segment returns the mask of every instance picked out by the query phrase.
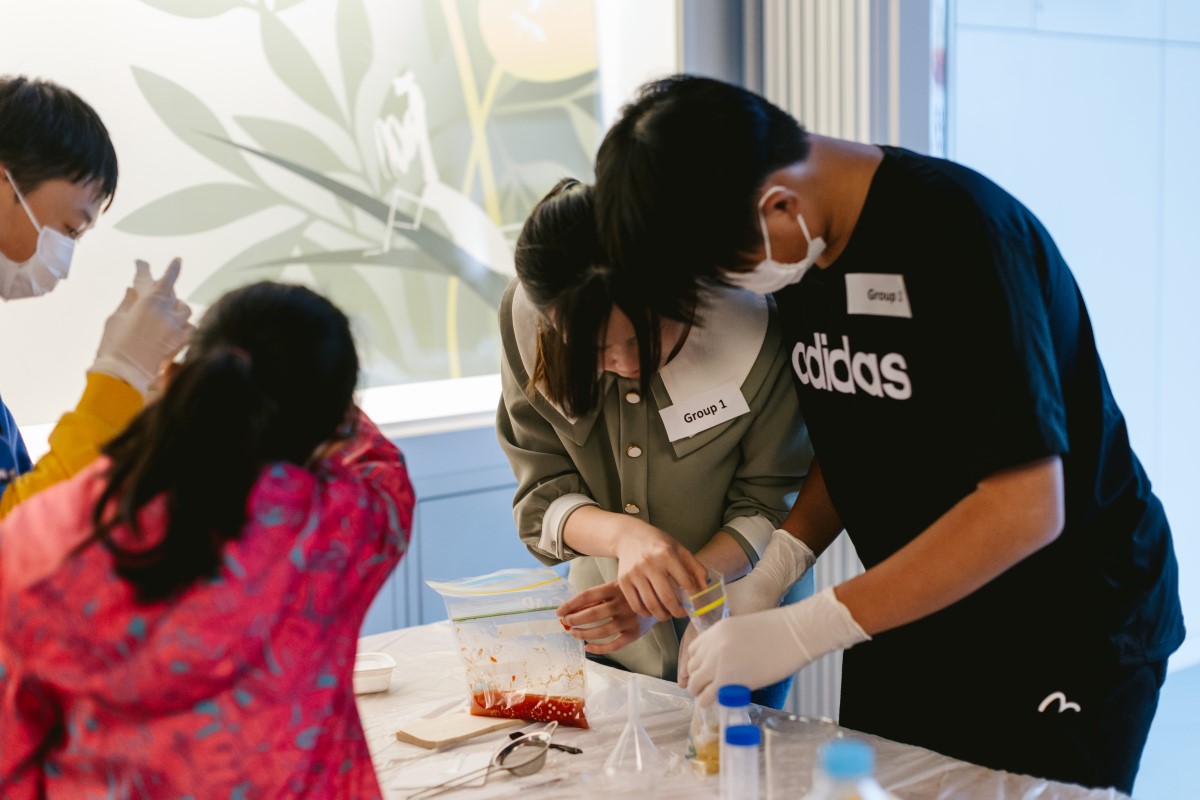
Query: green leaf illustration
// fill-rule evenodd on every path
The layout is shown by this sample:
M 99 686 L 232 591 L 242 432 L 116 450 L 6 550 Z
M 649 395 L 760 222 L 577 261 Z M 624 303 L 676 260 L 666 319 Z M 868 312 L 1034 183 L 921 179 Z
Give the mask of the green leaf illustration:
M 322 292 L 347 313 L 364 339 L 384 354 L 387 359 L 397 363 L 404 362 L 404 353 L 393 329 L 388 311 L 376 291 L 367 280 L 353 269 L 339 268 L 335 265 L 314 263 L 312 259 L 307 262 L 318 283 Z
M 385 253 L 369 250 L 356 249 L 335 251 L 322 251 L 299 256 L 286 256 L 260 262 L 252 265 L 256 268 L 261 267 L 283 266 L 302 263 L 309 264 L 353 265 L 364 266 L 400 267 L 437 274 L 446 274 L 439 263 L 422 251 L 411 248 L 391 249 Z
M 237 116 L 233 119 L 265 150 L 318 170 L 327 171 L 350 171 L 350 167 L 327 145 L 306 129 L 289 123 L 260 117 Z
M 228 133 L 214 113 L 193 94 L 179 85 L 159 75 L 137 67 L 131 67 L 135 81 L 152 109 L 175 135 L 201 155 L 237 175 L 258 184 L 259 178 L 241 154 L 222 145 L 211 137 L 228 138 Z
M 274 195 L 255 188 L 237 184 L 215 183 L 188 187 L 153 201 L 122 219 L 115 227 L 122 232 L 143 235 L 184 235 L 212 230 L 277 204 L 278 200 Z
M 575 103 L 568 103 L 564 106 L 582 150 L 587 154 L 594 154 L 598 149 L 600 138 L 600 126 L 595 115 L 583 111 Z
M 503 113 L 507 109 L 524 106 L 544 106 L 589 95 L 594 95 L 599 91 L 598 74 L 595 70 L 562 81 L 546 82 L 525 81 L 506 75 L 497 94 L 496 113 Z
M 313 58 L 293 32 L 272 14 L 262 13 L 261 18 L 262 43 L 267 60 L 280 79 L 296 94 L 315 109 L 344 126 L 344 118 L 332 91 Z
M 371 64 L 373 57 L 373 46 L 370 26 L 363 0 L 340 0 L 338 4 L 337 17 L 337 38 L 348 107 L 352 113 L 356 106 L 357 94 L 363 79 Z
M 157 9 L 180 17 L 191 18 L 208 18 L 215 17 L 235 8 L 247 6 L 244 0 L 141 0 L 145 4 Z
M 188 299 L 195 303 L 209 305 L 226 292 L 253 281 L 276 279 L 282 272 L 285 265 L 291 262 L 290 254 L 299 242 L 310 220 L 306 218 L 302 222 L 245 249 L 219 268 L 189 295 Z M 305 256 L 293 257 L 300 262 Z M 290 256 L 286 261 L 280 256 Z
M 442 235 L 428 227 L 417 230 L 396 232 L 437 261 L 447 273 L 458 277 L 469 287 L 494 307 L 499 304 L 510 278 L 495 272 Z M 383 222 L 387 222 L 388 206 L 378 199 L 332 178 L 278 156 L 227 140 L 222 140 L 231 146 L 276 164 L 322 187 Z M 397 221 L 411 222 L 411 217 L 397 212 Z
M 586 181 L 591 177 L 587 175 L 575 175 L 562 163 L 551 161 L 534 161 L 511 165 L 512 180 L 529 191 L 534 202 L 541 198 L 561 179 L 571 177 Z M 527 208 L 524 213 L 529 213 Z

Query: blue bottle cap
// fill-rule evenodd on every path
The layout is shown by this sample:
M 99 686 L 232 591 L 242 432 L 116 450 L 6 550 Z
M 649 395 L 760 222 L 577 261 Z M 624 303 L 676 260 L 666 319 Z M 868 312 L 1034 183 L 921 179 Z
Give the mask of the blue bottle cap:
M 874 754 L 870 745 L 860 740 L 852 739 L 837 739 L 826 743 L 819 749 L 819 760 L 824 771 L 832 778 L 839 780 L 848 780 L 861 778 L 873 774 Z
M 761 742 L 761 733 L 759 727 L 752 725 L 737 725 L 726 728 L 726 743 L 730 745 L 741 746 L 758 746 Z
M 748 706 L 751 701 L 751 691 L 748 687 L 736 684 L 719 687 L 717 699 L 719 705 L 727 707 L 741 707 Z

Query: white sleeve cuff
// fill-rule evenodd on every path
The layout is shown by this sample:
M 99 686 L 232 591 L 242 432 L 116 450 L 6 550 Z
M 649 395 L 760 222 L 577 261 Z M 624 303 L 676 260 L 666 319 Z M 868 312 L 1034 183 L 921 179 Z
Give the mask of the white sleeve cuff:
M 724 527 L 732 530 L 741 535 L 755 552 L 758 558 L 761 558 L 771 540 L 776 526 L 767 517 L 760 515 L 737 517 L 727 522 Z
M 572 493 L 557 498 L 549 505 L 543 517 L 542 529 L 538 548 L 561 560 L 567 559 L 566 546 L 563 540 L 563 532 L 567 518 L 575 510 L 586 505 L 599 505 L 594 499 L 579 493 Z

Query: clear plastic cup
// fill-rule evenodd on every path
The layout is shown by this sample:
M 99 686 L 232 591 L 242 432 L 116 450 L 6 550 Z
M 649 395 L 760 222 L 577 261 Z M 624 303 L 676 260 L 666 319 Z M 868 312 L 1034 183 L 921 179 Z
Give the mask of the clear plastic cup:
M 705 588 L 693 594 L 679 588 L 677 595 L 693 625 L 702 633 L 718 621 L 728 616 L 728 605 L 726 601 L 724 580 L 722 574 L 710 568 L 708 572 L 708 582 Z
M 696 705 L 689 731 L 689 743 L 687 756 L 697 774 L 710 775 L 719 772 L 721 737 L 719 709 L 715 703 L 706 708 Z M 681 588 L 677 588 L 677 597 L 687 613 L 691 624 L 700 632 L 704 632 L 728 615 L 723 575 L 709 568 L 707 586 L 698 592 L 691 593 Z

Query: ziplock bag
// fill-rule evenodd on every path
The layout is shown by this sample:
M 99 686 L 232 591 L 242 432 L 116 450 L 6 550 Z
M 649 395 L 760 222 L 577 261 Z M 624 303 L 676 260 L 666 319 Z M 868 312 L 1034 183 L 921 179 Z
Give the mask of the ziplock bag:
M 583 728 L 589 727 L 584 710 L 585 688 L 584 642 L 569 635 L 555 611 L 572 593 L 566 580 L 550 569 L 505 569 L 481 576 L 445 582 L 425 581 L 443 597 L 466 670 L 471 714 L 540 721 Z

